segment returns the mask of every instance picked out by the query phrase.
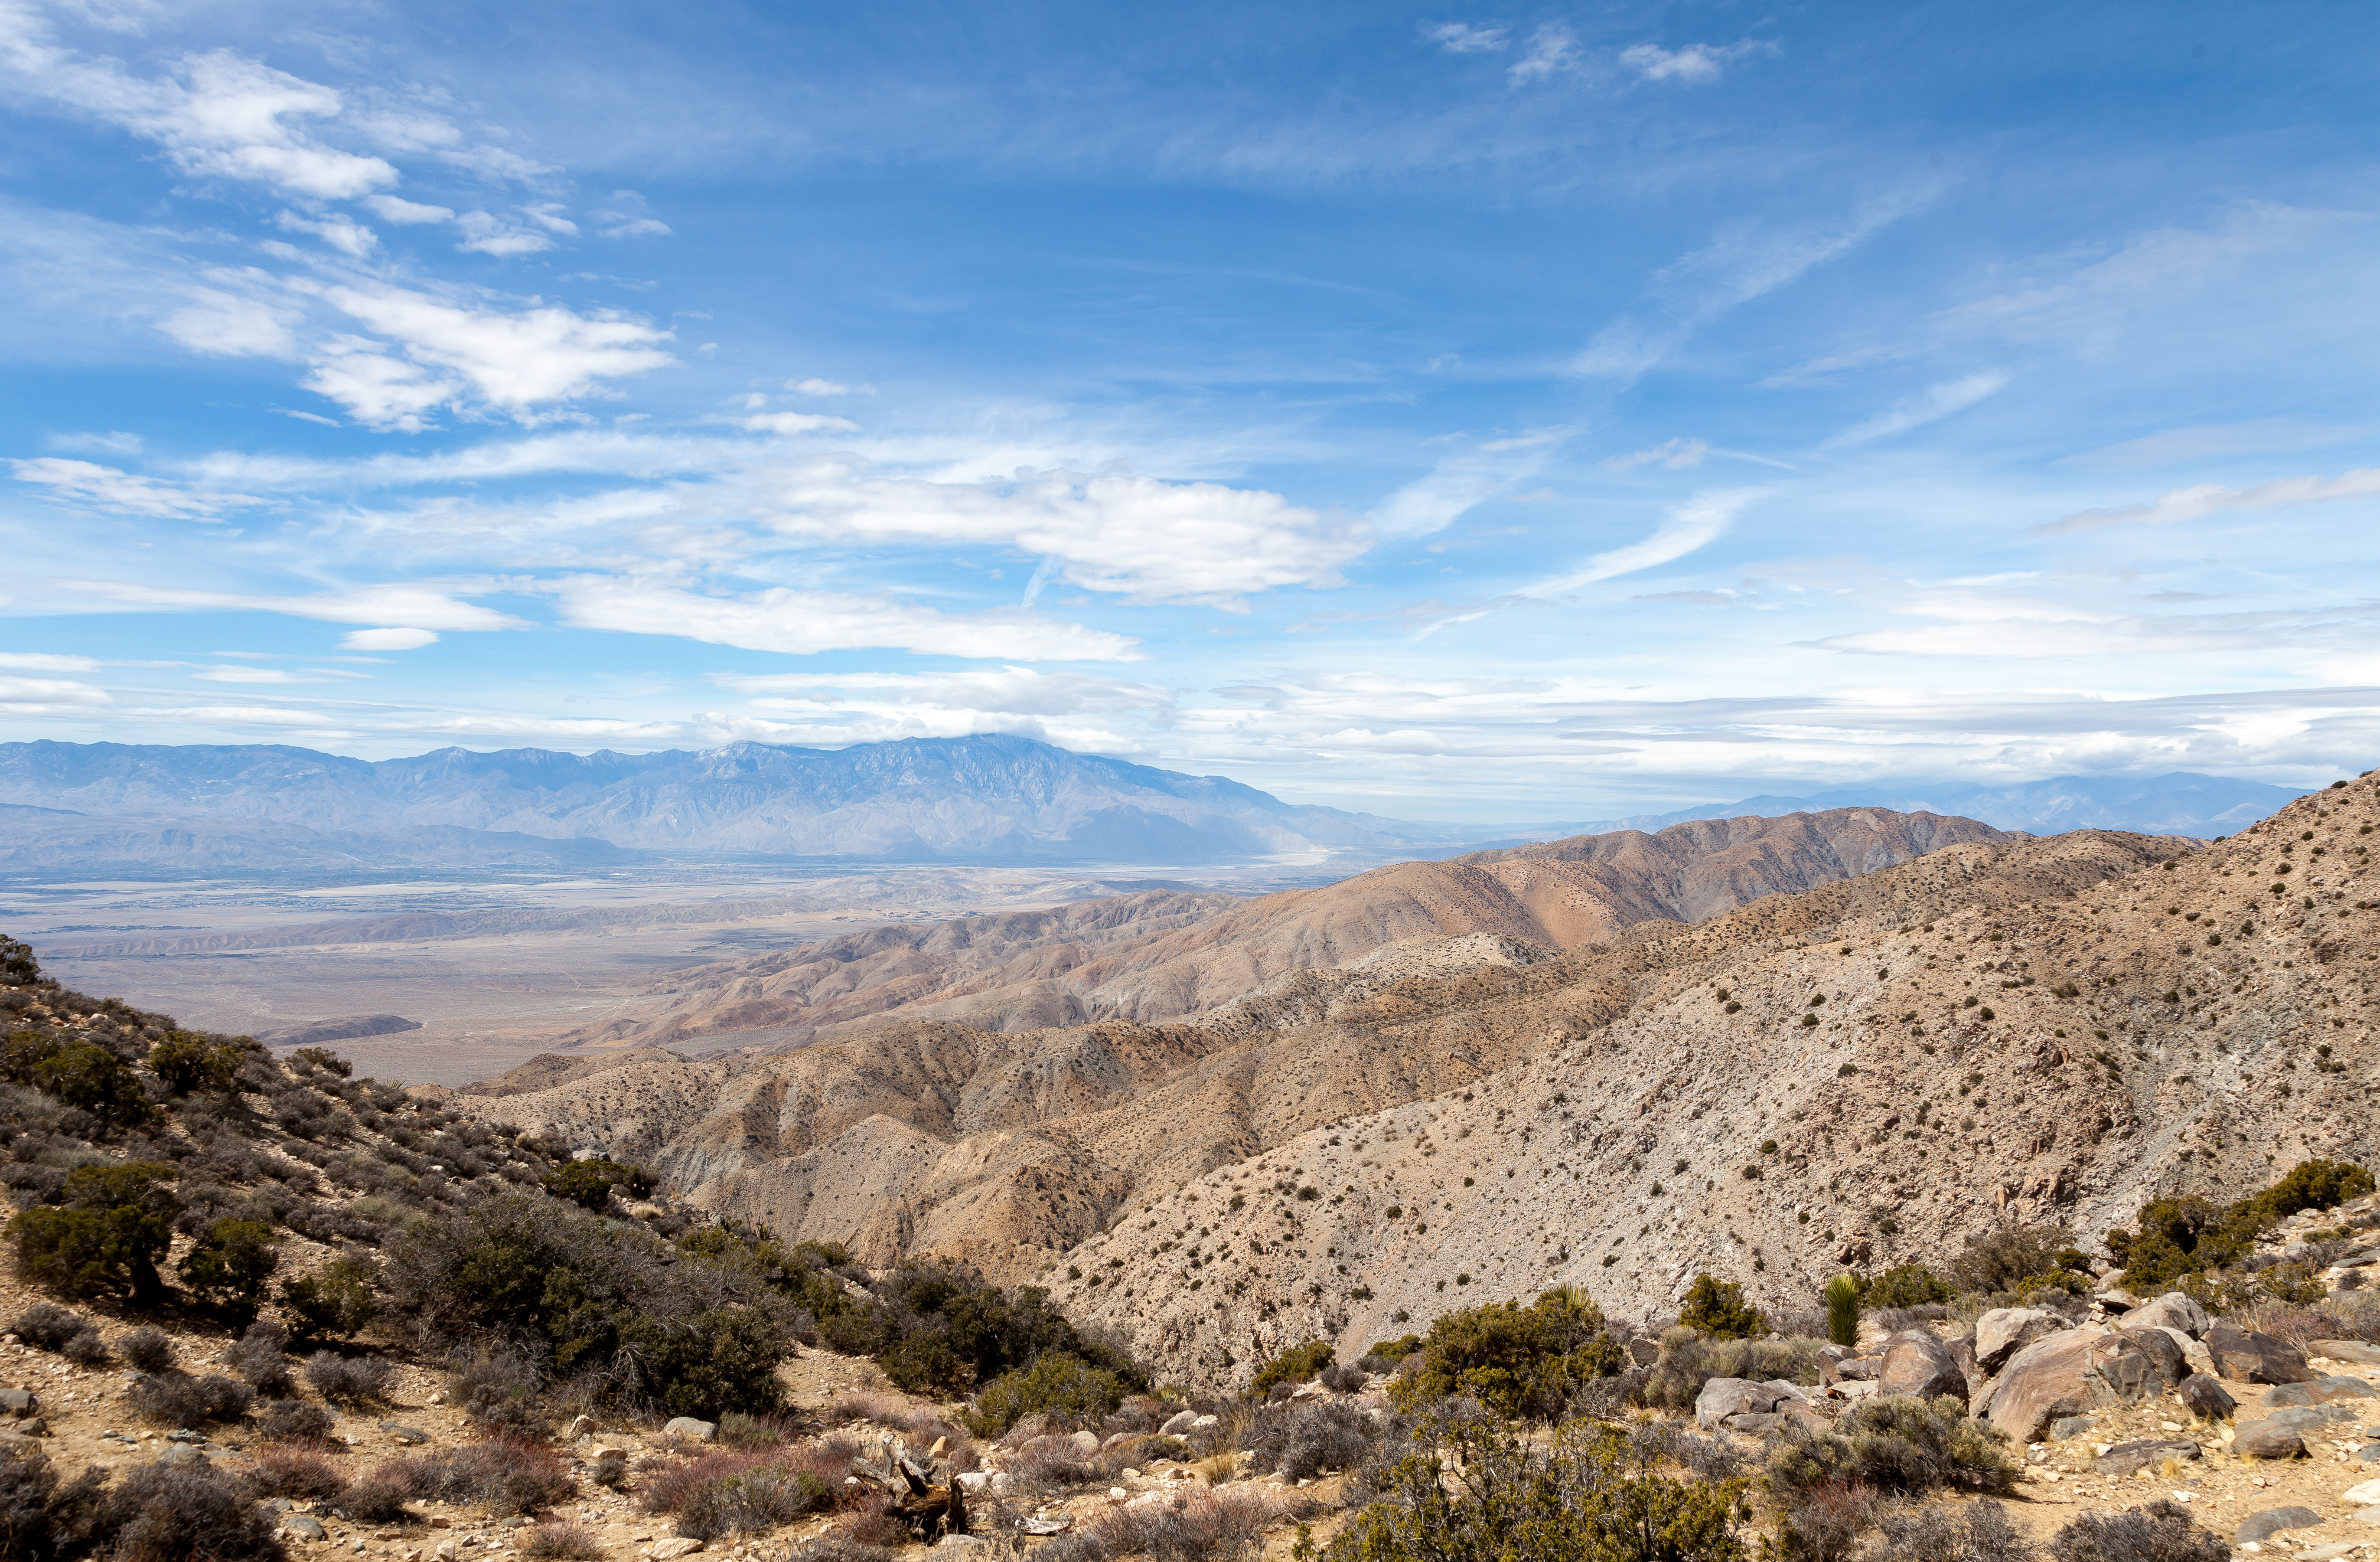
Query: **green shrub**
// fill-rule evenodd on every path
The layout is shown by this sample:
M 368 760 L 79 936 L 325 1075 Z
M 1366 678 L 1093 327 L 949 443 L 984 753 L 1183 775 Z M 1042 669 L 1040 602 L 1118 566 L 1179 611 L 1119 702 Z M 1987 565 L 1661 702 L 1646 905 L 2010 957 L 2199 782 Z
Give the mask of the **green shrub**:
M 1706 1381 L 1714 1377 L 1735 1377 L 1759 1382 L 1781 1380 L 1811 1385 L 1818 1383 L 1819 1341 L 1814 1338 L 1772 1336 L 1755 1339 L 1708 1340 L 1682 1325 L 1663 1334 L 1659 1356 L 1635 1394 L 1645 1405 L 1681 1410 L 1691 1407 Z
M 1658 1474 L 1615 1427 L 1575 1422 L 1560 1429 L 1549 1446 L 1535 1446 L 1490 1423 L 1473 1422 L 1427 1427 L 1412 1454 L 1375 1479 L 1381 1498 L 1358 1511 L 1325 1548 L 1302 1539 L 1292 1553 L 1297 1562 L 1505 1562 L 1517 1557 L 1576 1557 L 1589 1562 L 1738 1562 L 1748 1555 L 1734 1524 L 1743 1483 L 1682 1481 Z
M 1825 1293 L 1828 1336 L 1833 1343 L 1849 1348 L 1857 1345 L 1863 1287 L 1857 1275 L 1845 1273 L 1837 1275 L 1828 1283 Z
M 1961 1289 L 1985 1296 L 2022 1291 L 2029 1283 L 2069 1268 L 2087 1269 L 2088 1259 L 2070 1246 L 2070 1233 L 2065 1226 L 2007 1225 L 1971 1236 L 1950 1267 L 1951 1277 Z
M 2324 1209 L 2374 1190 L 2372 1173 L 2351 1163 L 2314 1160 L 2301 1163 L 2266 1189 L 2223 1207 L 2196 1195 L 2185 1195 L 2155 1200 L 2143 1209 L 2133 1230 L 2109 1230 L 2107 1239 L 2112 1257 L 2125 1268 L 2126 1285 L 2135 1287 L 2173 1280 L 2181 1275 L 2233 1263 L 2251 1251 L 2258 1236 L 2287 1216 L 2309 1209 Z
M 90 1042 L 28 1030 L 13 1032 L 0 1046 L 0 1076 L 42 1092 L 91 1115 L 108 1127 L 127 1127 L 151 1121 L 156 1115 L 133 1070 L 112 1052 Z
M 1263 1398 L 1275 1385 L 1297 1385 L 1310 1381 L 1335 1362 L 1335 1350 L 1330 1342 L 1317 1338 L 1286 1348 L 1261 1363 L 1252 1379 L 1248 1392 L 1252 1396 Z
M 1997 1494 L 2013 1490 L 2019 1468 L 2002 1433 L 1967 1415 L 1965 1404 L 1948 1397 L 1930 1401 L 1897 1395 L 1873 1397 L 1846 1411 L 1830 1430 L 1779 1444 L 1770 1457 L 1767 1472 L 1773 1489 L 1789 1497 L 1824 1486 L 1864 1488 L 1899 1495 L 1916 1495 L 1940 1488 Z
M 173 1096 L 183 1097 L 202 1091 L 226 1092 L 235 1089 L 241 1066 L 250 1055 L 263 1056 L 266 1050 L 250 1038 L 207 1038 L 175 1030 L 149 1051 L 148 1066 Z
M 1366 1357 L 1393 1362 L 1401 1361 L 1406 1356 L 1420 1348 L 1422 1344 L 1421 1336 L 1409 1334 L 1397 1339 L 1375 1342 L 1365 1353 Z
M 1559 1417 L 1572 1396 L 1591 1380 L 1614 1375 L 1626 1365 L 1625 1351 L 1596 1304 L 1573 1287 L 1547 1292 L 1525 1310 L 1516 1302 L 1491 1303 L 1439 1316 L 1420 1344 L 1421 1364 L 1393 1384 L 1390 1395 L 1401 1409 L 1416 1409 L 1455 1393 L 1471 1396 L 1504 1416 Z
M 261 1304 L 266 1285 L 280 1263 L 271 1226 L 261 1222 L 227 1217 L 212 1222 L 177 1266 L 186 1285 L 213 1306 L 244 1321 L 254 1316 Z
M 874 1297 L 834 1317 L 820 1318 L 820 1336 L 832 1348 L 846 1353 L 872 1355 L 896 1383 L 914 1391 L 956 1394 L 1031 1363 L 1046 1351 L 1064 1351 L 1113 1373 L 1135 1388 L 1146 1386 L 1146 1378 L 1123 1352 L 1081 1336 L 1049 1302 L 1047 1290 L 1028 1286 L 1007 1290 L 987 1285 L 978 1273 L 943 1262 L 912 1262 L 876 1282 Z
M 604 1208 L 614 1187 L 625 1189 L 630 1197 L 644 1197 L 657 1185 L 657 1175 L 649 1168 L 600 1157 L 572 1161 L 548 1174 L 542 1183 L 548 1192 L 593 1211 Z
M 310 1046 L 297 1049 L 290 1055 L 292 1061 L 311 1066 L 344 1080 L 352 1076 L 353 1065 L 347 1060 L 322 1047 Z
M 162 1302 L 165 1288 L 155 1266 L 169 1248 L 180 1202 L 156 1180 L 174 1172 L 170 1165 L 137 1163 L 78 1167 L 67 1176 L 62 1192 L 67 1207 L 35 1206 L 17 1215 L 6 1229 L 17 1244 L 20 1271 L 29 1279 L 81 1296 L 124 1293 L 140 1308 Z
M 1044 1351 L 1030 1366 L 1005 1373 L 986 1385 L 964 1418 L 972 1431 L 981 1437 L 997 1436 L 1028 1415 L 1051 1414 L 1072 1422 L 1091 1421 L 1113 1412 L 1123 1402 L 1126 1385 L 1116 1373 L 1093 1365 L 1068 1352 Z
M 302 1340 L 349 1339 L 369 1324 L 375 1313 L 375 1274 L 370 1266 L 351 1257 L 339 1257 L 311 1274 L 284 1283 L 279 1299 L 294 1335 Z
M 1749 1338 L 1767 1333 L 1769 1325 L 1763 1312 L 1744 1299 L 1739 1283 L 1718 1280 L 1706 1273 L 1699 1275 L 1689 1288 L 1680 1312 L 1680 1323 L 1715 1339 Z
M 1955 1294 L 1954 1289 L 1924 1265 L 1911 1262 L 1884 1271 L 1864 1283 L 1860 1300 L 1869 1308 L 1909 1308 L 1949 1301 Z

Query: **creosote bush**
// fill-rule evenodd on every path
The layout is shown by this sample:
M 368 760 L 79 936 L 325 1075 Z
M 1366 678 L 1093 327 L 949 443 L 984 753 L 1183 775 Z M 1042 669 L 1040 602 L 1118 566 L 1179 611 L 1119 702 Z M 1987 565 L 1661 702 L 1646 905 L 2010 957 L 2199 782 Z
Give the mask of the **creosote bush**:
M 254 1399 L 253 1392 L 246 1383 L 218 1373 L 196 1376 L 176 1370 L 137 1378 L 130 1386 L 127 1397 L 135 1413 L 152 1423 L 176 1428 L 195 1428 L 207 1421 L 231 1422 L 246 1415 Z
M 1066 1352 L 1054 1350 L 1042 1353 L 1028 1366 L 1004 1374 L 983 1388 L 964 1418 L 978 1436 L 999 1436 L 1029 1415 L 1049 1415 L 1073 1422 L 1096 1420 L 1115 1410 L 1123 1403 L 1127 1385 L 1115 1373 Z
M 1335 1361 L 1335 1352 L 1330 1342 L 1317 1338 L 1283 1349 L 1260 1364 L 1252 1379 L 1248 1392 L 1252 1397 L 1263 1398 L 1275 1385 L 1299 1385 L 1312 1380 Z
M 384 1397 L 393 1372 L 390 1362 L 378 1356 L 344 1357 L 328 1352 L 318 1352 L 307 1361 L 305 1371 L 308 1381 L 324 1398 L 334 1403 L 356 1405 L 372 1403 Z
M 1949 1397 L 1930 1401 L 1893 1394 L 1871 1398 L 1845 1412 L 1830 1430 L 1780 1440 L 1770 1455 L 1767 1469 L 1772 1488 L 1790 1498 L 1823 1486 L 1852 1487 L 1900 1495 L 1917 1495 L 1942 1488 L 1997 1495 L 2013 1490 L 2018 1468 L 2003 1435 L 1985 1422 L 1969 1418 L 1963 1405 Z
M 1440 1315 L 1421 1342 L 1418 1368 L 1403 1362 L 1390 1392 L 1393 1404 L 1409 1412 L 1452 1395 L 1467 1396 L 1505 1415 L 1553 1418 L 1590 1382 L 1613 1375 L 1627 1364 L 1624 1348 L 1598 1308 L 1579 1288 L 1566 1287 L 1546 1292 L 1526 1308 L 1509 1300 Z
M 153 1326 L 143 1326 L 128 1333 L 120 1343 L 121 1352 L 128 1365 L 140 1372 L 153 1373 L 166 1370 L 176 1365 L 176 1352 L 172 1340 L 164 1331 Z
M 1760 1310 L 1745 1300 L 1739 1283 L 1719 1280 L 1706 1273 L 1698 1275 L 1687 1292 L 1680 1312 L 1680 1323 L 1709 1337 L 1718 1339 L 1750 1338 L 1767 1333 L 1767 1321 Z
M 2052 1538 L 2048 1550 L 2053 1562 L 2226 1562 L 2232 1550 L 2220 1537 L 2198 1527 L 2181 1505 L 2161 1497 L 2143 1507 L 2111 1515 L 2086 1514 L 2068 1523 Z
M 2106 1241 L 2116 1263 L 2124 1267 L 2126 1283 L 2135 1287 L 2167 1282 L 2187 1273 L 2234 1263 L 2252 1250 L 2256 1237 L 2288 1216 L 2307 1209 L 2325 1209 L 2374 1190 L 2374 1179 L 2367 1169 L 2344 1161 L 2303 1161 L 2262 1191 L 2222 1207 L 2198 1195 L 2177 1195 L 2153 1201 L 2143 1208 L 2133 1228 L 2108 1231 Z

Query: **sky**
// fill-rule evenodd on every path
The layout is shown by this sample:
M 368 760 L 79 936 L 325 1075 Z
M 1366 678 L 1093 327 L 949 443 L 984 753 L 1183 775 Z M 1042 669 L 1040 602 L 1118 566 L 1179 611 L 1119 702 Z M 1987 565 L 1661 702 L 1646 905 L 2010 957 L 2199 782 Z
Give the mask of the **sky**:
M 2350 5 L 1638 5 L 1501 11 L 1398 5 L 700 6 L 0 2 L 0 740 L 287 744 L 379 758 L 447 746 L 645 750 L 1007 732 L 1415 820 L 1578 819 L 1823 787 L 2196 770 L 2311 787 L 2380 763 L 2380 10 Z

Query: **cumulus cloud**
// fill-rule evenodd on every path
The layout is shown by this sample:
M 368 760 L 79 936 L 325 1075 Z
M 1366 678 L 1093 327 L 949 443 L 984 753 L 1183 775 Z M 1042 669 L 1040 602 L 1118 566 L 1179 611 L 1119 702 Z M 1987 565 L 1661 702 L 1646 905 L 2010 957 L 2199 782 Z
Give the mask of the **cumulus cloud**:
M 455 248 L 504 258 L 539 252 L 554 247 L 554 240 L 547 234 L 504 221 L 482 210 L 462 213 L 455 220 L 464 237 Z
M 448 207 L 416 202 L 390 195 L 377 194 L 365 198 L 364 204 L 383 221 L 399 226 L 415 226 L 448 223 L 455 220 L 455 213 Z
M 1451 22 L 1435 26 L 1424 25 L 1421 31 L 1425 39 L 1437 44 L 1446 52 L 1459 55 L 1500 51 L 1507 46 L 1507 30 L 1500 27 L 1480 28 L 1459 22 Z
M 2280 479 L 2243 489 L 2207 483 L 2172 490 L 2147 503 L 2116 507 L 2088 509 L 2028 529 L 2034 534 L 2059 534 L 2120 524 L 2184 522 L 2227 512 L 2267 510 L 2346 499 L 2380 497 L 2380 469 L 2355 469 L 2331 479 L 2313 475 Z
M 194 287 L 187 290 L 190 302 L 160 322 L 163 332 L 191 350 L 213 355 L 285 357 L 295 353 L 297 313 L 286 307 L 250 294 L 235 294 L 220 287 Z M 216 280 L 233 281 L 227 275 Z
M 495 589 L 483 583 L 443 586 L 413 582 L 375 584 L 306 595 L 245 593 L 157 586 L 129 581 L 68 580 L 54 582 L 58 587 L 120 608 L 156 611 L 240 611 L 276 614 L 315 620 L 366 625 L 403 624 L 450 630 L 489 630 L 527 628 L 525 621 L 456 598 Z
M 795 394 L 809 397 L 836 397 L 849 394 L 850 387 L 844 384 L 824 378 L 812 377 L 786 382 L 785 388 Z
M 1655 531 L 1636 543 L 1591 556 L 1578 568 L 1531 589 L 1528 594 L 1539 596 L 1558 594 L 1593 583 L 1667 563 L 1702 548 L 1726 531 L 1743 509 L 1770 491 L 1759 488 L 1701 491 L 1670 510 Z
M 1728 63 L 1753 52 L 1773 52 L 1775 44 L 1747 39 L 1730 45 L 1690 44 L 1673 51 L 1650 43 L 1639 44 L 1621 51 L 1620 63 L 1645 80 L 1701 84 L 1718 79 Z
M 1576 67 L 1580 53 L 1574 36 L 1567 27 L 1555 23 L 1547 23 L 1537 28 L 1530 37 L 1526 54 L 1508 69 L 1508 75 L 1514 83 L 1545 79 Z
M 676 362 L 662 347 L 671 333 L 608 311 L 582 314 L 556 305 L 538 305 L 511 311 L 468 305 L 387 285 L 341 286 L 322 289 L 324 300 L 377 334 L 376 338 L 334 337 L 326 342 L 306 385 L 346 407 L 358 420 L 383 428 L 419 429 L 431 410 L 445 405 L 481 404 L 521 417 L 540 406 L 586 395 L 604 382 Z
M 2010 377 L 2003 372 L 1988 371 L 1934 385 L 1826 440 L 1822 447 L 1832 448 L 1867 443 L 1893 436 L 1949 416 L 1984 400 L 2007 385 Z
M 36 484 L 62 502 L 116 513 L 166 519 L 210 519 L 234 508 L 263 503 L 251 495 L 193 488 L 82 460 L 55 458 L 8 460 L 7 464 L 18 481 Z
M 801 654 L 848 649 L 898 649 L 918 653 L 1038 661 L 1118 661 L 1138 659 L 1137 641 L 1015 610 L 956 614 L 903 603 L 888 595 L 874 596 L 776 588 L 735 596 L 703 594 L 673 583 L 605 576 L 579 576 L 558 582 L 553 589 L 567 621 L 578 627 L 621 632 L 672 635 L 744 649 Z
M 418 649 L 438 641 L 440 637 L 435 631 L 418 628 L 377 628 L 349 631 L 339 642 L 344 650 L 373 652 L 393 652 Z

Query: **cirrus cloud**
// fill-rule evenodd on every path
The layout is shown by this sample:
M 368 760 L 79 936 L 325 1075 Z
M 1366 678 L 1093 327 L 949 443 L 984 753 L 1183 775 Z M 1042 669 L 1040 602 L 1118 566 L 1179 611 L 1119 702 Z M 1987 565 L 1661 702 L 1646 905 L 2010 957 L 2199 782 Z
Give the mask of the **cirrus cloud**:
M 578 576 L 557 581 L 552 589 L 567 621 L 578 627 L 623 632 L 672 635 L 744 649 L 805 654 L 836 650 L 890 648 L 919 653 L 1026 660 L 1138 660 L 1137 641 L 1016 610 L 955 614 L 904 603 L 892 596 L 775 589 L 733 595 L 702 593 L 672 582 L 608 576 Z

